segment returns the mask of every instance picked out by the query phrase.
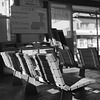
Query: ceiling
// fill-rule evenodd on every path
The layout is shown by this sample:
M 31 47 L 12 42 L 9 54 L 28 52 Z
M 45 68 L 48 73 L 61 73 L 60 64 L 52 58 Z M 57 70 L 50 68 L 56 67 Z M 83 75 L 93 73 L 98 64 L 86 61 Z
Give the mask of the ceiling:
M 91 1 L 95 1 L 100 2 L 100 0 L 89 0 Z
M 100 0 L 48 0 L 50 1 L 62 4 L 71 4 L 73 9 L 73 12 L 80 12 L 87 13 L 91 13 L 94 14 L 92 13 L 96 14 L 100 14 Z
M 77 5 L 88 6 L 96 7 L 100 7 L 100 0 L 49 0 L 49 1 L 63 3 L 68 3 L 73 5 Z
M 84 6 L 77 5 L 79 6 L 74 5 L 72 6 L 73 12 L 77 12 L 81 13 L 79 12 L 84 13 L 96 14 L 100 14 L 100 11 L 98 7 L 94 7 Z

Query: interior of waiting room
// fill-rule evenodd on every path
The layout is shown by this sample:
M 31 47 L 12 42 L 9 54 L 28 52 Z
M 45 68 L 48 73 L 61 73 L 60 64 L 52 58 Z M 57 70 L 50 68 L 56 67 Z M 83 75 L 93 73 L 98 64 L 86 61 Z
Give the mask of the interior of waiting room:
M 100 9 L 99 4 L 100 6 L 100 0 L 84 0 L 84 2 L 79 0 L 0 0 L 0 100 L 59 100 L 99 100 L 100 98 L 100 56 Z

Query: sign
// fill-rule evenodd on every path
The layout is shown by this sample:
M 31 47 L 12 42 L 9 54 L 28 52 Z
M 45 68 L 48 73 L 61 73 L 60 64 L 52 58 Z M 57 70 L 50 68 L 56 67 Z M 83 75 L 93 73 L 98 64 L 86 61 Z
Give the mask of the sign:
M 20 5 L 36 5 L 36 1 L 38 0 L 20 0 Z
M 11 25 L 12 33 L 46 33 L 48 32 L 47 23 L 47 10 L 44 8 L 29 7 L 25 6 L 13 6 L 12 9 L 11 21 Z
M 20 5 L 23 6 L 31 6 L 42 7 L 43 5 L 41 0 L 20 0 Z

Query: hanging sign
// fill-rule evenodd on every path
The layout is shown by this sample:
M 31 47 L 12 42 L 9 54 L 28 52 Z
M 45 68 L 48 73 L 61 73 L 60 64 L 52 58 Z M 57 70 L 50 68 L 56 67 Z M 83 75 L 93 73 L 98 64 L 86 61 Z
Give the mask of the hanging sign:
M 36 5 L 36 1 L 38 0 L 20 0 L 20 5 Z
M 20 0 L 20 5 L 23 6 L 31 6 L 42 7 L 42 1 L 40 0 Z
M 11 21 L 12 33 L 47 33 L 48 28 L 47 27 L 47 10 L 44 8 L 29 7 L 25 6 L 13 6 L 12 9 Z

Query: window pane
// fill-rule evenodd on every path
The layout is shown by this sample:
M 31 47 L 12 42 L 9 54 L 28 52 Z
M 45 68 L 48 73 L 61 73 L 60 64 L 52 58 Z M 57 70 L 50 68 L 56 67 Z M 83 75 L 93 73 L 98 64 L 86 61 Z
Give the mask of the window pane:
M 51 4 L 51 10 L 52 24 L 52 28 L 56 28 L 58 30 L 63 30 L 64 36 L 66 36 L 66 38 L 69 33 L 71 29 L 70 21 L 71 23 L 70 19 L 71 21 L 71 13 L 70 6 L 58 4 Z

